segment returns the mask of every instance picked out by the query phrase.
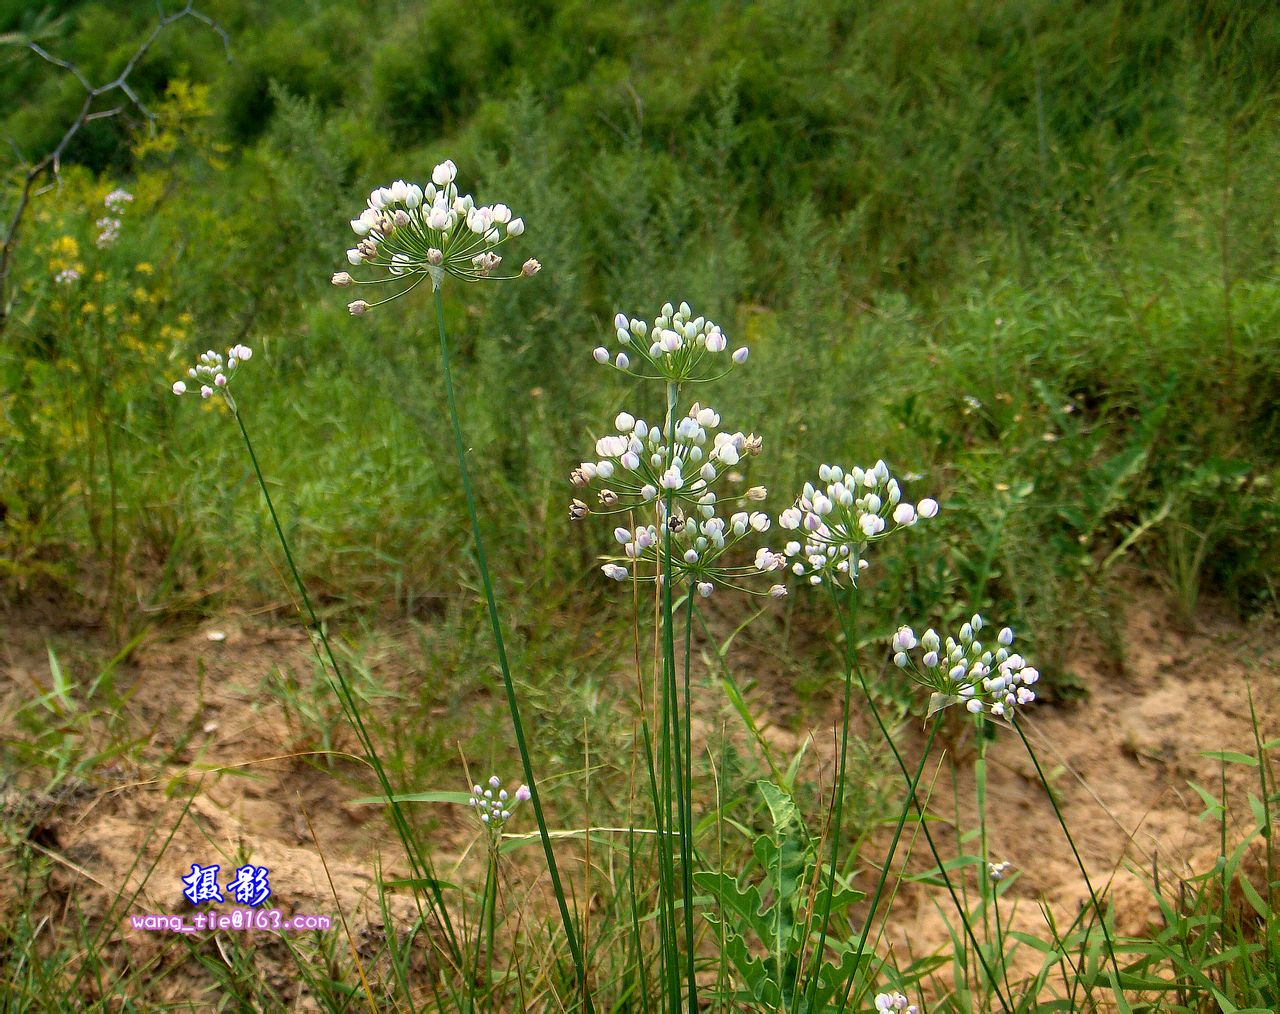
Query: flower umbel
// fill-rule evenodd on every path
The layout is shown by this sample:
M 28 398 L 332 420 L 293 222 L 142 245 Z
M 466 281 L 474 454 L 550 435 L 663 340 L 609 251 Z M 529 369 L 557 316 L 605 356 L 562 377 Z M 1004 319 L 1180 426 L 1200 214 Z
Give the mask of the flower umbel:
M 1029 688 L 1039 680 L 1039 672 L 1025 662 L 1022 656 L 1009 650 L 1015 636 L 1008 626 L 998 632 L 994 651 L 977 639 L 986 622 L 976 613 L 960 630 L 957 637 L 947 637 L 944 642 L 933 629 L 927 630 L 918 640 L 910 627 L 901 627 L 893 638 L 894 663 L 919 683 L 933 691 L 929 707 L 930 715 L 954 704 L 962 704 L 973 714 L 988 713 L 992 716 L 1012 720 L 1017 709 L 1033 702 L 1037 695 Z M 919 648 L 919 659 L 913 652 Z
M 870 543 L 884 538 L 898 530 L 914 526 L 920 518 L 933 518 L 939 510 L 933 499 L 923 499 L 915 506 L 903 500 L 900 486 L 883 461 L 867 468 L 856 467 L 847 472 L 839 466 L 820 465 L 819 477 L 824 489 L 807 482 L 793 506 L 783 511 L 778 520 L 780 528 L 804 533 L 804 541 L 791 541 L 784 547 L 785 556 L 791 559 L 791 571 L 817 585 L 828 579 L 838 583 L 845 579 L 855 584 L 859 572 L 868 565 L 861 555 Z
M 187 370 L 187 377 L 192 382 L 191 391 L 198 390 L 201 398 L 208 398 L 219 392 L 231 402 L 229 386 L 241 365 L 252 357 L 252 350 L 240 343 L 228 349 L 225 356 L 211 349 L 201 354 L 196 365 Z M 189 392 L 187 381 L 178 380 L 171 387 L 174 394 L 180 396 Z
M 541 266 L 531 258 L 516 274 L 496 274 L 503 259 L 497 251 L 508 239 L 522 235 L 525 224 L 504 204 L 478 205 L 470 194 L 461 194 L 455 184 L 456 167 L 450 159 L 434 167 L 432 181 L 421 187 L 401 180 L 370 192 L 366 209 L 350 224 L 359 241 L 346 253 L 349 265 L 376 268 L 376 277 L 356 280 L 346 271 L 333 275 L 332 283 L 338 285 L 408 282 L 403 288 L 380 302 L 353 301 L 348 308 L 354 316 L 399 297 L 428 277 L 437 289 L 447 274 L 465 281 L 533 276 Z
M 613 357 L 605 346 L 597 347 L 592 354 L 596 361 L 645 379 L 666 381 L 671 383 L 710 382 L 727 374 L 733 367 L 746 361 L 748 351 L 744 346 L 726 357 L 728 342 L 720 327 L 702 316 L 694 317 L 688 304 L 682 301 L 677 309 L 667 302 L 651 324 L 618 313 L 613 322 L 621 350 Z
M 479 819 L 492 836 L 497 837 L 520 803 L 530 800 L 530 792 L 527 786 L 522 785 L 512 794 L 502 787 L 501 779 L 496 775 L 492 775 L 486 785 L 473 785 L 468 803 L 476 813 Z
M 596 482 L 600 487 L 599 498 L 607 513 L 617 513 L 665 500 L 669 492 L 674 503 L 681 503 L 710 517 L 718 498 L 710 487 L 740 461 L 761 451 L 763 442 L 753 434 L 719 432 L 711 434 L 720 424 L 720 415 L 712 409 L 695 403 L 687 415 L 673 424 L 673 439 L 669 439 L 664 425 L 639 419 L 623 411 L 614 420 L 619 433 L 598 439 L 595 448 L 600 460 L 583 462 L 570 474 L 574 487 L 582 488 Z M 763 499 L 763 492 L 749 491 L 752 499 Z

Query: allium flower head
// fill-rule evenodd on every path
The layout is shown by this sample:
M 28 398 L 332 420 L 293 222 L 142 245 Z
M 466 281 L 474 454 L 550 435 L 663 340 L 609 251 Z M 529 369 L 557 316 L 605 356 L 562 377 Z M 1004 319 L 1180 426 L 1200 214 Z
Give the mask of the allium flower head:
M 718 585 L 754 593 L 742 581 L 778 570 L 786 564 L 783 558 L 764 548 L 758 549 L 751 563 L 730 563 L 734 557 L 743 558 L 739 543 L 769 529 L 770 519 L 762 512 L 737 512 L 726 519 L 716 515 L 713 508 L 702 508 L 695 515 L 687 516 L 680 510 L 666 516 L 665 504 L 659 503 L 660 524 L 641 526 L 635 529 L 619 527 L 614 530 L 614 537 L 623 554 L 600 568 L 607 577 L 621 582 L 633 576 L 649 582 L 662 572 L 665 558 L 667 531 L 670 535 L 671 580 L 677 585 L 688 582 L 701 597 L 709 597 Z M 779 585 L 766 592 L 777 599 Z
M 468 803 L 493 839 L 497 838 L 506 824 L 520 804 L 530 799 L 530 793 L 527 786 L 521 785 L 513 793 L 504 788 L 501 779 L 494 774 L 484 785 L 477 784 L 472 786 Z
M 613 355 L 604 345 L 595 349 L 592 354 L 596 361 L 642 378 L 678 383 L 711 381 L 725 375 L 735 365 L 745 362 L 748 353 L 745 346 L 727 355 L 728 341 L 720 327 L 704 317 L 694 317 L 688 303 L 682 302 L 677 309 L 667 302 L 651 324 L 619 313 L 615 316 L 614 325 L 619 351 Z
M 196 364 L 187 370 L 187 380 L 178 380 L 171 387 L 172 392 L 177 396 L 198 391 L 202 398 L 208 398 L 217 393 L 222 395 L 234 409 L 234 403 L 230 390 L 230 383 L 242 365 L 252 357 L 252 350 L 240 343 L 228 349 L 225 356 L 211 349 L 201 354 Z
M 711 488 L 739 462 L 760 452 L 763 442 L 751 433 L 717 431 L 721 418 L 715 410 L 695 403 L 684 417 L 675 422 L 669 435 L 664 424 L 639 419 L 623 411 L 614 421 L 619 432 L 598 439 L 595 448 L 597 460 L 583 462 L 571 473 L 571 482 L 578 488 L 597 485 L 601 503 L 611 509 L 602 513 L 618 513 L 669 499 L 710 517 L 720 496 Z M 736 499 L 764 499 L 764 488 L 754 488 Z
M 928 498 L 913 506 L 902 499 L 901 488 L 882 460 L 873 466 L 846 471 L 838 466 L 820 465 L 818 486 L 807 482 L 793 506 L 783 511 L 778 520 L 781 529 L 797 532 L 800 537 L 787 543 L 784 550 L 792 572 L 816 585 L 826 580 L 856 582 L 858 573 L 868 565 L 862 555 L 868 545 L 902 529 L 914 526 L 920 518 L 933 518 L 939 509 L 936 502 Z
M 345 253 L 349 265 L 374 268 L 375 277 L 355 280 L 345 271 L 332 277 L 335 285 L 407 282 L 405 286 L 381 303 L 399 297 L 428 277 L 437 289 L 447 274 L 464 281 L 532 276 L 541 266 L 531 259 L 515 274 L 498 274 L 503 258 L 497 251 L 507 240 L 523 234 L 525 224 L 504 204 L 478 205 L 470 195 L 460 193 L 454 181 L 458 170 L 449 159 L 434 168 L 431 182 L 421 186 L 401 180 L 370 192 L 366 209 L 350 224 L 359 241 Z M 358 300 L 348 305 L 354 315 L 379 304 Z
M 980 640 L 986 622 L 976 613 L 955 636 L 943 639 L 930 628 L 917 641 L 910 628 L 902 627 L 894 637 L 894 663 L 919 683 L 932 691 L 929 714 L 960 703 L 970 712 L 1012 720 L 1017 710 L 1033 702 L 1037 697 L 1030 688 L 1039 680 L 1039 672 L 1019 655 L 1010 651 L 1014 637 L 1010 628 L 1004 627 L 996 634 L 994 650 Z
M 910 1004 L 908 999 L 904 994 L 898 992 L 882 993 L 877 995 L 874 1002 L 877 1012 L 904 1012 L 904 1014 L 917 1014 L 917 1007 Z
M 71 285 L 78 281 L 81 277 L 81 272 L 74 267 L 69 267 L 60 271 L 53 277 L 56 284 L 64 286 Z

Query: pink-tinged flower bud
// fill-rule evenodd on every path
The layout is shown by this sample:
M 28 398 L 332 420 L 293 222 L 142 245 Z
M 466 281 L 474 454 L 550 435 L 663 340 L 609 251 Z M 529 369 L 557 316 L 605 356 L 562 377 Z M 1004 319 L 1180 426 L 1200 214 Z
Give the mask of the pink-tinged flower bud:
M 348 272 L 339 272 L 334 274 L 331 279 L 331 283 L 336 286 L 344 287 L 353 284 L 353 278 Z
M 363 315 L 369 308 L 369 304 L 363 300 L 357 300 L 348 304 L 349 313 L 354 316 Z
M 522 218 L 513 218 L 507 225 L 507 234 L 513 237 L 517 237 L 523 234 L 525 227 Z
M 912 505 L 905 503 L 899 503 L 892 514 L 895 522 L 900 525 L 908 526 L 914 523 L 916 519 L 916 512 Z
M 624 580 L 628 577 L 628 572 L 626 568 L 617 564 L 609 563 L 602 565 L 601 569 L 605 576 L 613 580 L 620 581 Z
M 439 205 L 435 205 L 432 209 L 427 218 L 427 223 L 428 227 L 436 231 L 444 231 L 449 227 L 450 217 L 449 210 Z
M 784 597 L 788 594 L 787 589 L 783 584 L 775 584 L 770 588 L 769 593 L 773 598 L 778 599 Z
M 939 506 L 937 502 L 929 497 L 920 501 L 917 507 L 917 512 L 920 517 L 927 519 L 933 518 L 939 512 Z
M 218 373 L 214 381 L 215 386 L 222 388 L 227 385 L 227 379 L 224 374 Z
M 433 248 L 429 248 L 427 252 L 426 258 L 429 264 L 436 266 L 442 265 L 443 260 L 443 254 L 439 249 Z
M 172 391 L 174 395 L 180 396 L 184 394 L 186 390 L 186 384 L 182 381 L 177 381 L 172 386 Z
M 540 262 L 535 259 L 529 259 L 522 265 L 522 275 L 526 277 L 531 277 L 539 272 L 541 268 Z
M 531 797 L 531 793 L 529 788 L 525 785 L 521 785 L 515 792 L 515 799 L 520 802 L 530 801 Z
M 213 393 L 213 389 L 207 385 L 203 385 L 200 390 L 201 397 L 208 399 Z
M 446 159 L 443 163 L 439 164 L 433 169 L 432 178 L 433 182 L 438 186 L 443 187 L 450 183 L 456 178 L 457 172 L 456 166 L 452 160 Z
M 740 365 L 747 360 L 749 351 L 745 346 L 736 350 L 733 354 L 732 358 L 735 363 Z

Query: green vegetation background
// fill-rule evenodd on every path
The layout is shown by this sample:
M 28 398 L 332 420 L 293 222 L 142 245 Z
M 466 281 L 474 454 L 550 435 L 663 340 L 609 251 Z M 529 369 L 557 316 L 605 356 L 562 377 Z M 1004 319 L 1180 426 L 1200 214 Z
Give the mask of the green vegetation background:
M 4 595 L 114 612 L 121 623 L 284 601 L 258 495 L 229 423 L 167 393 L 197 351 L 244 340 L 256 350 L 238 396 L 292 529 L 305 574 L 332 613 L 450 615 L 467 631 L 479 622 L 426 302 L 419 294 L 356 321 L 345 313 L 346 292 L 328 287 L 368 190 L 453 157 L 464 189 L 513 206 L 530 227 L 514 255 L 543 261 L 535 280 L 447 291 L 458 342 L 465 415 L 502 588 L 534 672 L 566 667 L 583 650 L 576 617 L 612 603 L 594 565 L 606 528 L 567 522 L 568 474 L 619 410 L 657 411 L 589 358 L 617 310 L 650 318 L 665 300 L 687 300 L 753 349 L 749 366 L 710 399 L 731 426 L 766 438 L 750 480 L 768 483 L 775 512 L 820 461 L 886 461 L 944 504 L 942 518 L 878 574 L 882 626 L 989 609 L 1032 629 L 1053 672 L 1082 618 L 1108 631 L 1109 604 L 1139 577 L 1161 581 L 1189 613 L 1207 589 L 1247 613 L 1275 602 L 1280 347 L 1276 233 L 1280 16 L 1265 2 L 935 0 L 623 3 L 405 3 L 214 0 L 200 7 L 230 33 L 230 62 L 216 36 L 191 22 L 169 29 L 135 73 L 139 96 L 160 115 L 153 138 L 135 114 L 90 124 L 68 152 L 62 185 L 39 196 L 21 238 L 11 317 L 0 345 Z M 0 2 L 0 33 L 33 37 L 97 81 L 115 74 L 155 17 L 149 4 Z M 15 44 L 0 50 L 0 160 L 49 150 L 81 101 L 74 79 Z M 98 252 L 92 241 L 103 193 L 118 183 L 136 192 L 118 245 Z M 74 295 L 52 283 L 56 269 L 79 256 L 87 277 Z M 110 484 L 103 428 L 114 440 Z

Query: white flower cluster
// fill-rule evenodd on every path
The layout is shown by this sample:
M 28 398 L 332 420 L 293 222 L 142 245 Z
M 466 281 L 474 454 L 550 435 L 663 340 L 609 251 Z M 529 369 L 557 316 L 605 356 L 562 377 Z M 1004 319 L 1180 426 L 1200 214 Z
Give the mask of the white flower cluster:
M 908 998 L 903 994 L 898 992 L 877 994 L 874 1001 L 875 1009 L 879 1012 L 904 1012 L 904 1014 L 917 1014 L 917 1007 L 909 1003 Z
M 963 703 L 968 711 L 975 714 L 987 712 L 996 717 L 1012 719 L 1017 709 L 1033 702 L 1037 695 L 1029 688 L 1039 680 L 1039 673 L 1018 654 L 1008 650 L 1015 637 L 1008 626 L 998 632 L 994 652 L 977 639 L 984 626 L 982 616 L 975 615 L 960 628 L 958 638 L 947 637 L 944 642 L 933 629 L 927 630 L 918 640 L 910 627 L 901 627 L 893 637 L 894 663 L 935 693 L 929 709 L 931 713 L 949 705 Z M 923 651 L 918 661 L 910 653 L 918 647 Z
M 808 482 L 793 506 L 783 511 L 779 518 L 779 527 L 804 533 L 804 541 L 791 541 L 783 548 L 793 573 L 817 585 L 828 579 L 839 583 L 843 577 L 856 584 L 857 574 L 868 565 L 861 555 L 867 545 L 903 528 L 911 527 L 921 518 L 930 519 L 938 513 L 937 501 L 925 499 L 915 506 L 902 500 L 901 488 L 882 460 L 867 469 L 856 467 L 846 473 L 841 467 L 822 464 L 819 469 L 819 480 L 826 485 L 821 490 Z
M 669 492 L 673 502 L 684 502 L 692 508 L 714 508 L 718 498 L 710 486 L 744 458 L 760 454 L 763 441 L 753 434 L 714 432 L 721 423 L 716 410 L 694 403 L 688 414 L 673 425 L 673 436 L 669 439 L 664 425 L 639 419 L 623 411 L 614 420 L 619 433 L 599 438 L 596 443 L 597 461 L 583 461 L 571 474 L 571 482 L 577 489 L 600 483 L 599 499 L 606 513 L 616 513 L 666 499 Z M 763 500 L 766 490 L 755 486 L 742 495 L 749 500 Z M 576 501 L 570 515 L 576 519 L 590 512 L 581 501 Z
M 133 194 L 118 188 L 108 193 L 104 199 L 104 204 L 109 214 L 96 220 L 95 224 L 99 232 L 95 241 L 99 248 L 109 247 L 118 240 L 123 221 L 117 216 L 123 213 L 126 206 L 133 201 Z
M 626 580 L 641 561 L 651 564 L 655 573 L 661 573 L 666 549 L 664 544 L 666 531 L 670 532 L 671 573 L 674 582 L 688 581 L 702 597 L 709 597 L 717 584 L 750 592 L 739 581 L 785 567 L 785 559 L 763 547 L 757 551 L 753 565 L 727 565 L 722 562 L 750 533 L 763 533 L 771 527 L 768 515 L 762 512 L 737 512 L 726 520 L 716 515 L 713 503 L 702 506 L 690 518 L 675 510 L 668 521 L 664 504 L 659 504 L 660 525 L 641 526 L 633 530 L 621 526 L 614 530 L 615 539 L 623 549 L 625 563 L 608 562 L 601 568 L 606 577 L 619 581 Z M 773 585 L 770 595 L 781 597 L 787 593 L 784 585 Z
M 488 781 L 487 786 L 477 784 L 472 787 L 468 803 L 476 812 L 481 822 L 494 834 L 499 833 L 519 804 L 530 799 L 528 786 L 522 785 L 512 794 L 502 787 L 502 783 L 497 775 L 492 775 Z
M 346 271 L 332 275 L 333 285 L 372 284 L 408 279 L 411 285 L 378 304 L 355 299 L 347 308 L 355 316 L 399 296 L 428 276 L 437 289 L 447 273 L 463 281 L 530 276 L 541 270 L 537 260 L 527 260 L 518 275 L 494 275 L 503 258 L 495 251 L 509 239 L 523 235 L 525 223 L 504 204 L 478 205 L 470 195 L 461 194 L 454 182 L 458 170 L 450 159 L 434 167 L 432 181 L 424 187 L 401 180 L 371 192 L 366 209 L 350 224 L 359 241 L 346 254 L 351 266 L 369 265 L 383 270 L 379 277 L 358 282 Z
M 720 327 L 704 317 L 694 317 L 688 304 L 682 301 L 677 309 L 667 302 L 651 325 L 620 313 L 614 319 L 617 338 L 622 348 L 615 356 L 603 345 L 592 351 L 596 361 L 642 378 L 676 383 L 693 382 L 709 382 L 725 375 L 732 367 L 746 362 L 748 351 L 744 346 L 733 352 L 726 363 L 721 358 L 728 348 L 728 341 Z M 720 370 L 710 376 L 704 375 L 710 370 Z
M 994 882 L 998 882 L 1004 879 L 1012 870 L 1012 864 L 1007 861 L 996 863 L 988 863 L 988 869 L 989 879 Z
M 252 350 L 240 343 L 228 349 L 225 357 L 212 349 L 200 354 L 197 365 L 187 370 L 187 377 L 197 385 L 201 398 L 208 398 L 218 391 L 229 397 L 228 386 L 241 365 L 252 357 Z M 188 392 L 188 384 L 180 379 L 172 385 L 172 392 L 179 396 Z
M 59 271 L 54 277 L 55 284 L 66 286 L 71 285 L 78 281 L 81 277 L 81 272 L 74 267 L 70 267 Z

